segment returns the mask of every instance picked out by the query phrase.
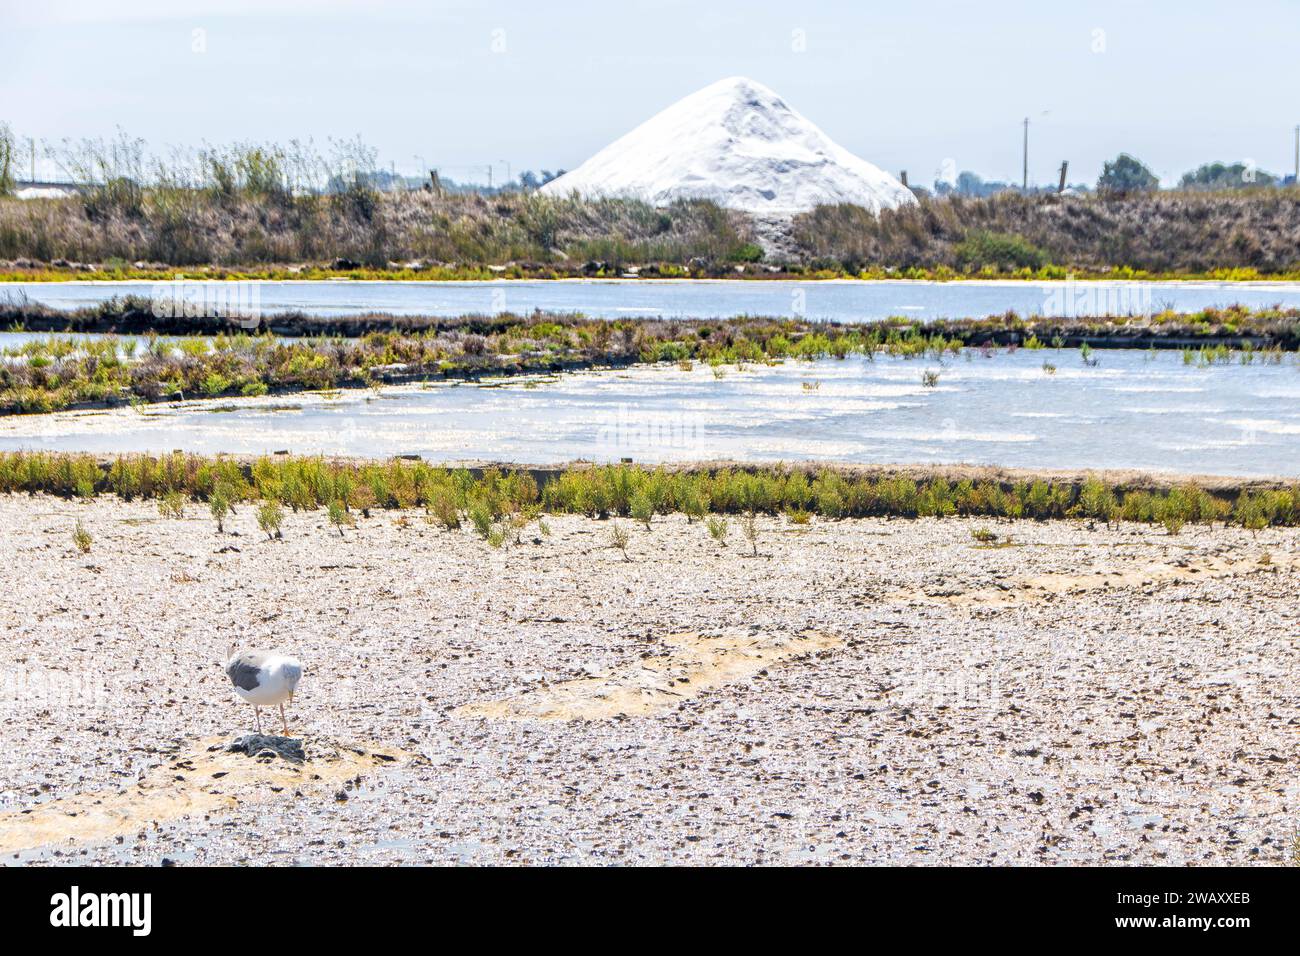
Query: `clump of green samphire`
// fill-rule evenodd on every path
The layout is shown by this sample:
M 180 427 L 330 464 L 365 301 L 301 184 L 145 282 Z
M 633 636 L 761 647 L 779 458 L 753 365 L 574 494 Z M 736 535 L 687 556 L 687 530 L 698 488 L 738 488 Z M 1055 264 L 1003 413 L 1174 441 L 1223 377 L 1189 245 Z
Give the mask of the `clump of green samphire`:
M 258 527 L 271 539 L 282 539 L 281 529 L 284 513 L 280 504 L 273 500 L 263 502 L 259 507 L 257 514 Z
M 93 542 L 93 538 L 82 522 L 78 519 L 75 524 L 72 537 L 75 546 L 80 553 L 85 554 L 90 553 Z
M 160 516 L 181 519 L 184 515 L 184 507 L 185 497 L 178 491 L 172 490 L 165 493 L 159 498 L 158 505 Z
M 725 518 L 721 518 L 716 516 L 709 516 L 706 522 L 706 527 L 710 536 L 722 547 L 726 547 L 726 539 L 728 531 L 728 522 Z
M 354 527 L 356 523 L 355 517 L 349 512 L 341 499 L 336 499 L 328 503 L 327 510 L 329 521 L 338 531 L 340 537 L 345 537 L 344 527 Z
M 616 521 L 610 526 L 609 537 L 609 541 L 610 547 L 620 550 L 625 561 L 631 560 L 628 554 L 627 549 L 630 539 L 628 532 L 623 525 Z
M 627 518 L 643 524 L 657 514 L 679 513 L 704 522 L 712 538 L 722 543 L 726 516 L 785 514 L 796 525 L 812 515 L 821 520 L 869 517 L 905 518 L 958 516 L 994 519 L 1075 520 L 1112 524 L 1120 521 L 1162 525 L 1171 531 L 1190 525 L 1231 524 L 1257 532 L 1270 527 L 1300 525 L 1300 484 L 1268 486 L 1258 483 L 1211 491 L 1189 482 L 1130 488 L 1093 475 L 1076 482 L 1042 479 L 948 478 L 940 471 L 926 478 L 886 472 L 862 473 L 831 467 L 766 466 L 669 469 L 626 464 L 568 467 L 548 473 L 443 467 L 416 461 L 334 461 L 318 457 L 270 456 L 247 461 L 195 455 L 123 455 L 103 463 L 90 454 L 47 452 L 0 452 L 0 493 L 45 493 L 78 500 L 112 494 L 124 500 L 155 500 L 165 510 L 188 499 L 206 503 L 221 532 L 227 516 L 244 503 L 273 502 L 296 513 L 334 506 L 345 518 L 339 529 L 352 524 L 347 502 L 363 502 L 372 509 L 426 509 L 433 523 L 455 529 L 465 517 L 484 541 L 498 522 L 517 539 L 517 519 L 537 520 L 542 514 L 579 514 L 594 518 Z
M 209 498 L 209 506 L 210 514 L 216 522 L 218 534 L 224 533 L 224 520 L 231 512 L 230 502 L 227 493 L 224 489 L 214 489 Z

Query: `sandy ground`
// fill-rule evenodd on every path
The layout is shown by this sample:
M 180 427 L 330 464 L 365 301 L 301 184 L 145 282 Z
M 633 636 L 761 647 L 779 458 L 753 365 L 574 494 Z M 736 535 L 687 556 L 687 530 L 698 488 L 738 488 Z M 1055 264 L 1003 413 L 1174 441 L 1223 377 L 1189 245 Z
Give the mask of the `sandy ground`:
M 1291 863 L 1300 855 L 1300 604 L 1300 532 L 1121 527 L 950 520 L 761 523 L 757 558 L 735 522 L 725 549 L 680 516 L 658 518 L 650 532 L 628 522 L 630 562 L 608 544 L 610 523 L 563 516 L 498 552 L 467 531 L 440 532 L 415 515 L 377 514 L 340 538 L 320 513 L 287 516 L 283 541 L 266 541 L 245 506 L 221 534 L 197 505 L 184 520 L 162 519 L 153 504 L 0 497 L 0 859 L 6 862 L 205 863 Z M 221 744 L 252 728 L 253 710 L 234 699 L 220 662 L 228 645 L 277 647 L 300 656 L 307 671 L 289 718 L 309 753 L 302 767 L 222 753 Z M 983 525 L 1012 538 L 1010 546 L 977 547 L 970 531 Z M 95 539 L 90 554 L 76 552 L 70 532 L 79 517 Z

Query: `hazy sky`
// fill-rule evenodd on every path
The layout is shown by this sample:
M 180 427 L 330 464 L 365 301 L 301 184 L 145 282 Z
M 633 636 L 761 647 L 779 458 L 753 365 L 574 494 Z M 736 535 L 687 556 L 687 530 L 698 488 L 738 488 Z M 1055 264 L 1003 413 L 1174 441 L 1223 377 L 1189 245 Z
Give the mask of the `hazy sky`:
M 22 135 L 46 141 L 111 134 L 117 126 L 158 148 L 236 141 L 360 136 L 405 173 L 436 165 L 453 179 L 485 179 L 483 168 L 569 168 L 683 95 L 724 76 L 742 74 L 764 82 L 846 148 L 895 173 L 906 168 L 913 183 L 929 184 L 942 168 L 973 169 L 987 178 L 1020 179 L 1022 120 L 1031 117 L 1030 176 L 1039 183 L 1054 181 L 1060 160 L 1071 160 L 1071 181 L 1095 181 L 1103 160 L 1129 150 L 1168 180 L 1206 160 L 1249 160 L 1274 173 L 1292 171 L 1294 126 L 1300 122 L 1300 6 L 1293 2 L 1087 2 L 886 3 L 747 0 L 740 2 L 368 2 L 265 0 L 0 2 L 0 118 Z

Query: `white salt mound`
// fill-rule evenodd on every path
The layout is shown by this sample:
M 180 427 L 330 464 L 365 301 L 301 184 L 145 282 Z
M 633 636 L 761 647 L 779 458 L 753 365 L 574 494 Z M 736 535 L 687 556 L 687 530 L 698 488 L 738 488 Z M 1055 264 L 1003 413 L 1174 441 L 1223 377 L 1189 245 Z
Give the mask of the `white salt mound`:
M 709 199 L 727 207 L 767 216 L 788 216 L 827 203 L 853 203 L 875 212 L 917 202 L 913 194 L 898 179 L 842 148 L 766 86 L 741 76 L 717 82 L 685 97 L 591 157 L 579 167 L 541 187 L 541 193 L 562 198 L 575 192 L 584 197 L 631 197 L 661 206 L 681 198 Z

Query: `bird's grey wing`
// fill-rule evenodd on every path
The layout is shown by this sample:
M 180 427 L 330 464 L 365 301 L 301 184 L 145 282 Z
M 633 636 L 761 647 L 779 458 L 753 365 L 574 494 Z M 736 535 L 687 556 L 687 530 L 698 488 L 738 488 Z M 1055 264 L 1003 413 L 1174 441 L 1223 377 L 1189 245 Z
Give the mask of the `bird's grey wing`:
M 252 653 L 246 653 L 240 655 L 230 662 L 226 669 L 228 675 L 234 685 L 244 690 L 252 690 L 259 686 L 260 682 L 261 664 L 260 655 Z

